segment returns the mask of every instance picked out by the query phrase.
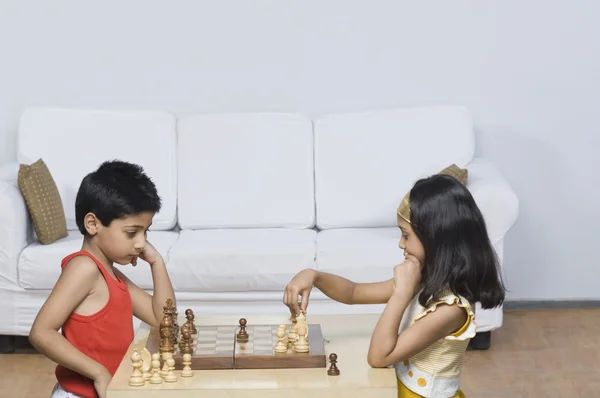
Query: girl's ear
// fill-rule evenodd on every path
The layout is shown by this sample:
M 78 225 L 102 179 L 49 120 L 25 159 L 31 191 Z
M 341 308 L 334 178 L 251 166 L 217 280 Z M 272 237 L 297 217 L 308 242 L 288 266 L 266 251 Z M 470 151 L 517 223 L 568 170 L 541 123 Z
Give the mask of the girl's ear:
M 92 213 L 87 213 L 84 218 L 84 226 L 87 232 L 90 236 L 93 236 L 97 234 L 99 229 L 102 227 L 102 224 L 98 218 Z

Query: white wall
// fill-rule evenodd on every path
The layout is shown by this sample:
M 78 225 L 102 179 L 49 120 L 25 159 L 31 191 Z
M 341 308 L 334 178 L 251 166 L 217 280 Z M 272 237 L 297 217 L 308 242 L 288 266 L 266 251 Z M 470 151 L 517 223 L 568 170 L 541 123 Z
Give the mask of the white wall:
M 596 232 L 600 222 L 599 154 L 600 144 L 600 29 L 596 23 L 600 4 L 594 0 L 548 1 L 450 1 L 424 2 L 391 0 L 215 1 L 105 1 L 101 2 L 61 1 L 1 1 L 0 6 L 0 162 L 14 159 L 14 135 L 21 110 L 27 105 L 163 109 L 175 112 L 282 111 L 304 112 L 310 116 L 328 112 L 443 103 L 464 104 L 475 113 L 478 135 L 478 153 L 495 160 L 521 198 L 521 216 L 507 238 L 505 264 L 510 299 L 600 299 L 600 266 L 596 251 Z

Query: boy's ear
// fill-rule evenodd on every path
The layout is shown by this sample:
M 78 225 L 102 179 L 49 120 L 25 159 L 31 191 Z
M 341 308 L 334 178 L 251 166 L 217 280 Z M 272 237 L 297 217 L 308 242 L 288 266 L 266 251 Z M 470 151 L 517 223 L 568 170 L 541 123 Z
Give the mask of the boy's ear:
M 87 213 L 84 218 L 84 226 L 87 232 L 90 236 L 93 236 L 98 233 L 99 228 L 103 225 L 102 224 L 98 218 L 92 213 Z

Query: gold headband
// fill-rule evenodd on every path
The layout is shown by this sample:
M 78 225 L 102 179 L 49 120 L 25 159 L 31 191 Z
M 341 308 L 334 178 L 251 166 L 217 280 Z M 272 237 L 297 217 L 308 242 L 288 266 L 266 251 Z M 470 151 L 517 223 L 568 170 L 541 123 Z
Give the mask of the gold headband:
M 439 174 L 443 174 L 452 176 L 458 179 L 462 184 L 466 185 L 468 177 L 468 170 L 459 168 L 456 164 L 453 164 L 442 170 Z M 410 218 L 410 190 L 404 197 L 397 210 L 398 215 L 407 222 L 412 225 Z
M 397 210 L 398 215 L 403 219 L 410 224 L 411 224 L 410 217 L 410 201 L 409 203 L 410 190 L 405 196 L 399 206 Z

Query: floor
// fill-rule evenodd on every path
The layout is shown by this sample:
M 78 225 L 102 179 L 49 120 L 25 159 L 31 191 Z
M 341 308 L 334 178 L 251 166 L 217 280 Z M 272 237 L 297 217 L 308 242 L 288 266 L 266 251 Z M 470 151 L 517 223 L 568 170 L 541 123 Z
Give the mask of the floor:
M 529 310 L 506 310 L 503 327 L 492 334 L 492 347 L 487 351 L 469 351 L 462 379 L 462 387 L 467 397 L 504 398 L 508 397 L 555 398 L 600 397 L 600 309 L 557 309 Z M 28 347 L 23 338 L 15 354 L 0 355 L 0 373 L 3 381 L 0 385 L 0 397 L 48 397 L 55 382 L 54 373 L 54 364 Z

